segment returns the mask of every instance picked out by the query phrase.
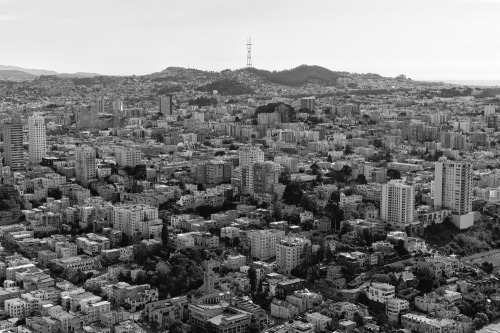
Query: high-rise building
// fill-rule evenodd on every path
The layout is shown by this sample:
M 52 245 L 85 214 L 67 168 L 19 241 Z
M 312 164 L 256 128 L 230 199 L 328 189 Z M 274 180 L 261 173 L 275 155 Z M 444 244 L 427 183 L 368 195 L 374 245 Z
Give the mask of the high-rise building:
M 287 173 L 293 174 L 294 173 L 298 173 L 298 162 L 297 158 L 290 157 L 286 156 L 277 156 L 274 158 L 274 162 L 279 164 L 285 169 Z
M 269 161 L 264 162 L 258 162 L 253 164 L 253 189 L 251 189 L 251 193 L 272 193 L 275 185 L 279 183 L 279 177 L 281 173 L 282 168 L 279 164 Z
M 291 270 L 295 268 L 301 264 L 308 257 L 303 255 L 303 251 L 311 251 L 311 242 L 309 239 L 296 237 L 288 237 L 283 239 L 277 244 L 276 249 L 276 265 L 279 271 L 285 274 L 291 274 Z
M 43 116 L 38 112 L 34 112 L 32 116 L 28 117 L 28 126 L 29 148 L 29 163 L 36 164 L 41 162 L 43 157 L 46 155 L 46 131 L 45 120 Z
M 276 247 L 279 242 L 285 237 L 285 230 L 268 229 L 266 230 L 259 230 L 251 231 L 249 235 L 251 246 L 251 254 L 252 258 L 256 258 L 260 260 L 267 260 L 272 258 L 276 256 Z
M 113 102 L 113 111 L 118 112 L 123 112 L 123 101 L 121 100 L 117 100 Z
M 11 171 L 18 171 L 23 169 L 25 164 L 24 158 L 23 139 L 23 126 L 19 118 L 15 118 L 10 121 L 4 124 L 3 133 L 4 131 L 4 149 L 5 165 L 10 167 Z
M 392 181 L 382 186 L 381 218 L 389 228 L 404 231 L 406 226 L 413 222 L 414 214 L 415 195 L 413 186 L 407 185 L 400 181 Z
M 96 152 L 93 147 L 85 146 L 77 147 L 75 151 L 75 167 L 76 180 L 81 183 L 85 185 L 87 184 L 89 180 L 96 178 L 96 172 L 97 168 L 96 161 Z
M 173 111 L 172 102 L 172 96 L 170 95 L 163 95 L 159 97 L 159 113 L 161 113 L 164 115 L 172 115 Z
M 131 166 L 129 167 L 134 167 L 139 164 L 140 164 L 141 160 L 141 150 L 139 149 L 130 148 L 124 147 L 120 147 L 115 150 L 115 158 L 117 163 L 120 167 Z
M 78 108 L 75 113 L 76 125 L 77 129 L 81 130 L 84 129 L 95 130 L 98 126 L 98 109 L 96 105 L 91 106 L 85 105 Z
M 105 103 L 104 99 L 98 99 L 95 101 L 95 105 L 97 112 L 97 114 L 100 114 L 105 113 Z
M 241 169 L 241 181 L 242 193 L 248 194 L 253 194 L 253 184 L 254 174 L 253 165 L 258 162 L 264 162 L 264 153 L 261 149 L 261 145 L 247 145 L 239 148 L 239 165 Z
M 199 179 L 203 182 L 207 184 L 219 184 L 225 182 L 230 182 L 233 168 L 231 161 L 216 160 L 212 160 L 203 165 L 200 165 L 198 169 L 199 175 Z
M 468 162 L 447 161 L 445 162 L 435 162 L 435 168 L 434 191 L 434 205 L 439 208 L 445 208 L 452 211 L 452 220 L 454 224 L 461 229 L 467 228 L 473 225 L 474 219 L 472 211 L 472 173 L 473 169 L 472 164 Z
M 301 108 L 303 109 L 307 109 L 313 111 L 315 110 L 315 98 L 316 97 L 313 96 L 309 97 L 301 98 L 300 103 L 301 101 Z
M 442 148 L 449 148 L 455 150 L 462 150 L 467 148 L 466 136 L 464 134 L 456 132 L 441 132 L 440 136 L 440 140 L 442 145 Z

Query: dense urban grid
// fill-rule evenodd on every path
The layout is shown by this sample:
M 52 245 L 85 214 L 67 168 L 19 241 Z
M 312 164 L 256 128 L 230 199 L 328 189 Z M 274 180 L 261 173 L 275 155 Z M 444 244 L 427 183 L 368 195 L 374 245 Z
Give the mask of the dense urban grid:
M 318 66 L 302 66 L 284 72 L 268 72 L 251 68 L 213 72 L 172 67 L 151 75 L 76 77 L 7 72 L 0 75 L 0 105 L 3 163 L 0 167 L 0 332 L 40 333 L 79 332 L 264 333 L 367 332 L 465 333 L 484 330 L 500 316 L 499 268 L 500 260 L 500 178 L 499 165 L 500 89 L 414 81 L 402 75 L 392 79 L 375 74 L 333 72 Z

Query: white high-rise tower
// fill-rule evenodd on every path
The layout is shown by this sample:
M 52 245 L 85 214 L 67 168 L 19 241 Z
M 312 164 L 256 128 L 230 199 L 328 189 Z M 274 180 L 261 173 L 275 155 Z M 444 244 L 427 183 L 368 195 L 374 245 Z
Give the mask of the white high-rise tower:
M 474 219 L 472 211 L 472 173 L 473 169 L 472 164 L 468 162 L 447 161 L 445 162 L 435 162 L 435 168 L 434 191 L 434 205 L 439 208 L 443 208 L 450 209 L 452 213 L 452 220 L 455 225 L 461 229 L 465 229 L 473 225 Z
M 393 181 L 382 186 L 381 218 L 389 228 L 404 231 L 406 226 L 413 222 L 414 207 L 415 199 L 414 190 L 413 186 L 404 184 L 400 181 Z
M 46 131 L 45 120 L 43 116 L 38 112 L 34 112 L 33 115 L 28 118 L 28 126 L 29 148 L 29 163 L 36 164 L 41 162 L 43 157 L 46 155 Z

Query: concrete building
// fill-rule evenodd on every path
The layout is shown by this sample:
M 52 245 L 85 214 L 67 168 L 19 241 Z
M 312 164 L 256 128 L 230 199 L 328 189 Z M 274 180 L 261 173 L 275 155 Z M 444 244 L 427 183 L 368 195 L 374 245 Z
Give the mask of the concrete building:
M 136 204 L 138 205 L 131 205 L 117 206 L 113 207 L 112 217 L 113 229 L 119 230 L 128 236 L 131 236 L 139 238 L 149 239 L 157 234 L 154 229 L 158 226 L 162 227 L 162 221 L 158 217 L 158 208 L 147 205 Z M 153 231 L 155 232 L 153 236 Z M 160 232 L 161 234 L 161 227 Z
M 316 97 L 313 96 L 309 97 L 301 98 L 300 102 L 301 104 L 301 108 L 304 109 L 308 109 L 312 111 L 316 110 L 315 109 L 315 98 Z
M 311 251 L 311 241 L 305 238 L 291 237 L 282 239 L 277 245 L 276 248 L 276 263 L 278 270 L 286 274 L 291 274 L 291 270 L 296 267 L 304 261 L 306 257 L 302 255 L 306 247 L 310 250 L 306 251 Z
M 296 173 L 298 173 L 298 162 L 297 158 L 290 157 L 286 156 L 277 156 L 274 158 L 274 162 L 279 164 L 284 168 L 286 172 L 291 174 Z
M 32 164 L 37 164 L 41 162 L 43 157 L 45 157 L 46 153 L 46 131 L 45 120 L 43 116 L 38 112 L 34 112 L 32 116 L 28 117 L 28 127 L 29 149 L 29 162 Z
M 272 193 L 274 189 L 274 185 L 279 184 L 279 178 L 281 171 L 281 167 L 279 164 L 269 161 L 264 162 L 257 162 L 253 164 L 253 189 L 251 193 Z
M 173 111 L 172 95 L 163 95 L 159 97 L 159 113 L 161 113 L 166 116 L 171 115 L 172 115 Z
M 75 170 L 76 180 L 85 186 L 89 180 L 95 179 L 97 176 L 96 169 L 97 171 L 96 157 L 96 153 L 95 148 L 87 146 L 76 147 L 75 154 Z
M 241 189 L 242 193 L 247 194 L 253 194 L 254 182 L 254 173 L 253 164 L 260 162 L 264 162 L 264 153 L 261 149 L 261 145 L 249 145 L 239 148 L 239 165 L 241 169 Z
M 399 317 L 399 315 L 401 312 L 409 310 L 409 303 L 407 300 L 396 298 L 392 298 L 387 300 L 386 307 L 386 313 L 388 317 L 389 320 L 397 322 Z
M 117 163 L 120 167 L 130 166 L 131 167 L 135 167 L 136 165 L 140 164 L 142 154 L 140 149 L 129 148 L 125 147 L 118 147 L 115 151 L 115 159 Z
M 249 236 L 251 244 L 251 254 L 252 258 L 256 258 L 260 260 L 267 260 L 276 256 L 276 249 L 277 245 L 285 236 L 285 231 L 281 230 L 270 229 L 266 230 L 259 230 L 250 232 Z
M 473 225 L 474 219 L 472 208 L 472 194 L 473 190 L 472 181 L 472 172 L 473 168 L 472 164 L 468 162 L 447 161 L 445 162 L 435 162 L 435 168 L 434 191 L 434 206 L 438 208 L 450 209 L 452 213 L 452 220 L 455 225 L 461 229 L 466 229 Z
M 4 124 L 3 130 L 4 140 L 4 151 L 5 165 L 10 167 L 11 171 L 18 171 L 24 169 L 25 162 L 24 160 L 23 137 L 23 126 L 19 118 L 13 118 L 12 120 Z
M 407 225 L 413 222 L 414 209 L 415 195 L 413 186 L 398 182 L 393 181 L 382 186 L 381 219 L 385 221 L 387 226 L 392 229 L 400 230 L 404 231 Z
M 389 299 L 391 299 L 395 297 L 395 287 L 389 284 L 385 283 L 372 283 L 369 288 L 368 297 L 370 300 L 381 303 L 385 304 L 387 303 Z

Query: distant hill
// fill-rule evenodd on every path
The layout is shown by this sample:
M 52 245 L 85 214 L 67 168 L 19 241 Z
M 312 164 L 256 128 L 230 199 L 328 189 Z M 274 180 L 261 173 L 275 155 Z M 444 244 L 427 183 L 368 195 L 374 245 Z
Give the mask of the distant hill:
M 62 73 L 57 75 L 58 77 L 65 78 L 85 78 L 90 77 L 101 76 L 101 74 L 95 73 L 77 72 L 75 73 Z
M 28 73 L 16 70 L 0 70 L 0 80 L 9 81 L 19 81 L 32 80 L 37 76 Z
M 89 77 L 100 76 L 100 74 L 94 73 L 76 72 L 78 73 L 60 73 L 53 71 L 49 70 L 31 69 L 24 68 L 16 66 L 6 65 L 0 65 L 0 71 L 15 71 L 22 72 L 30 74 L 34 76 L 49 75 L 54 75 L 58 76 L 62 78 L 82 78 Z M 32 77 L 28 79 L 33 79 Z
M 232 79 L 224 79 L 215 81 L 206 85 L 199 87 L 195 90 L 200 91 L 212 92 L 213 90 L 217 90 L 220 95 L 234 95 L 253 94 L 254 92 L 253 90 L 244 84 Z
M 320 66 L 302 65 L 293 69 L 280 71 L 273 71 L 273 72 L 251 68 L 244 69 L 255 74 L 273 83 L 291 86 L 297 86 L 311 82 L 317 82 L 328 85 L 336 85 L 338 78 L 351 76 L 349 72 L 335 72 Z
M 29 69 L 16 66 L 4 65 L 0 65 L 0 70 L 12 70 L 19 71 L 31 74 L 36 76 L 43 75 L 57 75 L 58 73 L 54 71 L 47 70 L 33 69 Z

